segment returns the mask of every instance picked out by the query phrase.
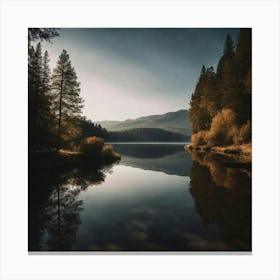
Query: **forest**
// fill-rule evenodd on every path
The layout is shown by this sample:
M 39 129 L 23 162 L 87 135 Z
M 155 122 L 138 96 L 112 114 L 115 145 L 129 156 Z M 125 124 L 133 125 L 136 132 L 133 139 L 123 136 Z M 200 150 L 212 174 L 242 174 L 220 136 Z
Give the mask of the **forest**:
M 28 31 L 28 124 L 29 151 L 34 153 L 43 152 L 58 152 L 62 149 L 77 152 L 87 151 L 87 153 L 112 156 L 119 158 L 116 153 L 112 153 L 113 147 L 105 146 L 103 139 L 107 137 L 108 132 L 99 125 L 94 123 L 81 114 L 84 102 L 80 95 L 80 84 L 75 69 L 72 65 L 69 54 L 63 49 L 58 59 L 55 68 L 51 71 L 49 64 L 50 62 L 48 51 L 43 52 L 42 49 L 41 41 L 46 41 L 50 43 L 55 37 L 59 36 L 59 30 L 55 28 L 30 28 Z
M 55 67 L 51 72 L 50 65 L 50 61 L 48 51 L 43 52 L 41 42 L 45 41 L 50 43 L 55 37 L 59 36 L 59 29 L 51 28 L 30 28 L 28 32 L 28 102 L 29 108 L 28 113 L 29 151 L 33 152 L 52 151 L 57 152 L 62 149 L 78 152 L 85 149 L 81 146 L 89 144 L 87 138 L 92 137 L 98 137 L 104 140 L 92 138 L 91 142 L 97 141 L 97 145 L 106 141 L 185 141 L 189 140 L 189 136 L 168 131 L 163 129 L 151 128 L 142 128 L 132 129 L 115 132 L 109 132 L 99 124 L 95 123 L 81 114 L 84 102 L 80 95 L 80 85 L 77 74 L 74 67 L 71 62 L 70 57 L 66 50 L 62 50 Z
M 241 28 L 235 45 L 230 35 L 227 35 L 222 56 L 218 62 L 216 72 L 212 66 L 208 67 L 203 66 L 200 75 L 190 102 L 190 118 L 192 131 L 191 144 L 194 147 L 204 146 L 210 147 L 251 144 L 252 114 L 251 110 L 252 106 L 252 99 L 251 78 L 252 72 L 251 67 L 252 61 L 251 44 L 252 36 L 250 28 Z
M 93 136 L 103 138 L 97 142 L 108 141 L 189 141 L 188 136 L 169 132 L 163 129 L 149 128 L 140 128 L 114 132 L 109 131 L 82 115 L 82 110 L 84 102 L 80 95 L 80 85 L 76 71 L 66 50 L 63 50 L 57 60 L 55 68 L 51 70 L 48 51 L 43 52 L 41 42 L 50 42 L 59 36 L 59 29 L 53 28 L 29 28 L 28 33 L 28 123 L 29 151 L 33 152 L 44 151 L 58 151 L 62 149 L 74 151 L 80 151 L 83 144 L 89 145 L 88 138 Z M 251 144 L 252 119 L 251 112 L 252 103 L 251 82 L 251 28 L 241 28 L 235 45 L 230 35 L 227 35 L 222 56 L 218 62 L 216 72 L 213 66 L 207 67 L 203 66 L 200 75 L 190 102 L 190 119 L 192 132 L 191 143 L 193 147 L 201 146 L 210 147 Z M 92 137 L 91 142 L 95 141 Z
M 74 67 L 71 64 L 70 58 L 66 50 L 63 50 L 57 61 L 56 68 L 51 72 L 49 65 L 49 55 L 47 51 L 42 54 L 42 47 L 40 42 L 35 45 L 31 42 L 44 40 L 49 42 L 55 37 L 59 35 L 57 29 L 30 28 L 28 32 L 28 103 L 29 107 L 28 114 L 29 150 L 35 151 L 53 148 L 59 150 L 62 146 L 77 142 L 81 131 L 78 124 L 82 107 L 83 107 L 83 101 L 79 94 L 80 92 L 80 87 Z

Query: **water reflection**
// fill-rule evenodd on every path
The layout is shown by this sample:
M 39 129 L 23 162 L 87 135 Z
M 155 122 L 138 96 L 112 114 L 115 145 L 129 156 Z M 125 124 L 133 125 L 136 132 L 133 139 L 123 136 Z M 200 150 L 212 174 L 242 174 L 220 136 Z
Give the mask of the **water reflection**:
M 228 159 L 219 155 L 187 153 L 183 150 L 183 145 L 160 145 L 115 145 L 115 151 L 122 153 L 122 161 L 118 164 L 100 167 L 88 165 L 57 169 L 42 169 L 34 167 L 29 169 L 29 251 L 35 251 L 196 251 L 251 250 L 251 170 L 225 167 Z
M 60 251 L 71 250 L 72 246 L 76 241 L 76 235 L 81 222 L 80 213 L 83 209 L 82 207 L 83 201 L 79 199 L 79 195 L 82 191 L 86 191 L 90 185 L 97 185 L 105 180 L 105 173 L 111 169 L 111 166 L 106 166 L 100 167 L 83 165 L 75 168 L 61 168 L 42 170 L 33 167 L 29 169 L 29 251 L 46 250 L 51 250 Z
M 122 156 L 121 164 L 135 167 L 147 170 L 160 171 L 172 175 L 185 176 L 189 176 L 192 162 L 189 154 L 185 152 L 183 148 L 183 144 L 131 144 L 127 145 L 123 144 L 114 144 L 115 150 L 123 155 Z
M 210 154 L 202 154 L 192 153 L 193 165 L 191 171 L 190 191 L 195 201 L 196 208 L 205 225 L 218 223 L 222 240 L 226 245 L 228 250 L 232 250 L 251 251 L 251 171 L 247 169 L 229 168 L 225 167 L 225 164 L 229 159 L 220 155 Z

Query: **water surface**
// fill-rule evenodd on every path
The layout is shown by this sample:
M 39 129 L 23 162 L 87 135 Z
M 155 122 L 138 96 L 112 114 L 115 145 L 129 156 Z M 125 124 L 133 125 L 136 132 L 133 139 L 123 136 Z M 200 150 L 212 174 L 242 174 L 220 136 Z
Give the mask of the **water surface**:
M 251 171 L 234 168 L 226 168 L 223 163 L 226 159 L 216 155 L 190 154 L 184 151 L 182 143 L 127 143 L 114 145 L 115 150 L 123 155 L 119 163 L 101 168 L 82 166 L 59 169 L 29 170 L 29 251 L 251 251 Z

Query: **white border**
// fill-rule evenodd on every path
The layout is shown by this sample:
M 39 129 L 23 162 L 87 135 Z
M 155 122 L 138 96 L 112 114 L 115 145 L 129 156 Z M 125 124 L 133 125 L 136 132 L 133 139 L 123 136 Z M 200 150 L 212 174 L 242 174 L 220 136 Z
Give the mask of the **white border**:
M 36 1 L 1 1 L 1 157 L 0 230 L 0 279 L 69 279 L 188 279 L 280 279 L 279 266 L 280 262 L 279 253 L 279 169 L 279 54 L 279 1 L 148 1 L 141 2 L 107 1 L 100 2 L 64 1 L 34 2 Z M 89 255 L 28 255 L 27 248 L 27 45 L 26 38 L 27 27 L 193 27 L 253 27 L 253 144 L 254 148 L 253 171 L 253 255 L 248 255 Z

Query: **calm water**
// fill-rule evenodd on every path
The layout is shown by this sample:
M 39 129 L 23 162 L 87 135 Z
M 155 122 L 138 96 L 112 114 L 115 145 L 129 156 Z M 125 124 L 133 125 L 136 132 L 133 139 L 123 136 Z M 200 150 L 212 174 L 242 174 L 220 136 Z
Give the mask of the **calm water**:
M 98 169 L 90 166 L 80 166 L 55 170 L 29 169 L 29 251 L 89 251 L 210 251 L 230 250 L 231 251 L 251 251 L 251 171 L 225 167 L 223 157 L 209 154 L 203 155 L 195 154 L 191 155 L 183 150 L 183 144 L 125 144 L 114 144 L 115 150 L 122 154 L 122 160 L 116 164 Z

